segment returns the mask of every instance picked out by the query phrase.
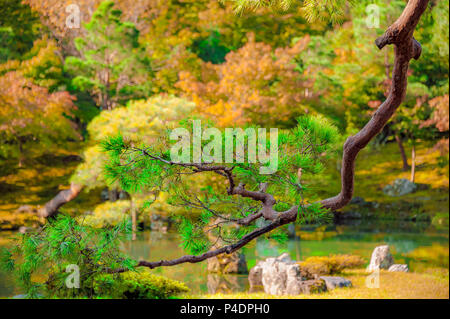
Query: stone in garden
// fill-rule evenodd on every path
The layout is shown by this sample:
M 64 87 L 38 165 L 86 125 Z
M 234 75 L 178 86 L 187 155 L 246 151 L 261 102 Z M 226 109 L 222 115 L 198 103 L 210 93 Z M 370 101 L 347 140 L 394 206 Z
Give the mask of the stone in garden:
M 295 282 L 296 275 L 300 273 L 298 265 L 292 261 L 287 253 L 285 253 L 276 258 L 267 258 L 266 260 L 258 262 L 250 271 L 248 277 L 251 288 L 263 285 L 265 293 L 277 295 L 281 295 L 286 293 L 286 286 L 288 281 Z
M 379 246 L 375 248 L 372 254 L 370 263 L 367 269 L 368 273 L 379 269 L 389 269 L 390 266 L 394 264 L 394 261 L 389 249 L 389 245 L 382 245 L 384 246 Z
M 360 205 L 365 203 L 366 202 L 364 198 L 357 196 L 355 196 L 355 198 L 354 196 L 350 202 L 350 204 Z
M 300 285 L 301 280 L 300 269 L 299 265 L 291 260 L 287 254 L 284 254 L 276 258 L 268 258 L 265 262 L 259 263 L 262 267 L 262 282 L 265 293 L 273 295 L 284 295 L 289 293 L 298 294 L 296 287 Z
M 352 285 L 351 281 L 347 279 L 342 277 L 328 276 L 322 276 L 318 278 L 322 280 L 325 282 L 327 290 L 332 290 L 338 288 L 349 287 L 353 286 Z
M 414 183 L 406 179 L 396 179 L 393 183 L 392 185 L 388 185 L 383 188 L 383 191 L 386 195 L 394 197 L 398 196 L 402 196 L 413 192 L 417 190 L 417 185 Z
M 263 286 L 264 292 L 273 295 L 293 295 L 315 293 L 326 291 L 326 286 L 325 281 L 320 279 L 306 280 L 302 276 L 300 270 L 300 265 L 291 259 L 287 253 L 285 253 L 276 258 L 269 258 L 260 262 L 250 270 L 249 279 L 251 290 L 258 286 Z
M 244 254 L 234 252 L 236 253 L 226 254 L 221 255 L 208 259 L 207 264 L 207 268 L 208 272 L 213 273 L 230 274 L 234 273 L 235 274 L 247 274 L 248 270 L 246 260 Z
M 409 272 L 409 269 L 407 264 L 394 264 L 390 266 L 388 270 L 390 272 Z
M 102 201 L 107 201 L 109 199 L 109 195 L 108 188 L 105 188 L 101 191 L 100 196 Z
M 313 280 L 309 280 L 301 281 L 300 283 L 300 287 L 301 293 L 305 294 L 309 294 L 325 292 L 327 291 L 327 286 L 325 281 L 320 279 L 315 279 Z
M 250 269 L 249 275 L 248 277 L 250 286 L 252 287 L 257 286 L 263 286 L 262 277 L 263 271 L 263 267 L 267 261 L 275 260 L 287 263 L 291 263 L 293 262 L 290 257 L 288 253 L 283 253 L 283 254 L 276 258 L 269 258 L 263 261 L 258 262 L 254 267 Z

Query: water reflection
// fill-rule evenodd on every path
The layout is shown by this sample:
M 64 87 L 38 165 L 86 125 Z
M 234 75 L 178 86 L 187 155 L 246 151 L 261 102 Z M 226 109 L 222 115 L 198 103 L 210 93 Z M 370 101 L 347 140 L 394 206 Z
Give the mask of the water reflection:
M 284 252 L 288 252 L 293 259 L 302 260 L 310 256 L 337 254 L 353 254 L 360 255 L 368 261 L 373 249 L 380 244 L 389 244 L 396 262 L 409 264 L 411 271 L 421 271 L 428 267 L 448 267 L 449 236 L 448 229 L 438 230 L 426 225 L 415 223 L 403 223 L 401 228 L 399 223 L 390 223 L 372 222 L 368 224 L 352 225 L 305 226 L 301 228 L 296 228 L 296 238 L 289 239 L 287 243 L 281 245 L 275 242 L 258 239 L 242 249 L 246 257 L 249 269 L 255 265 L 257 261 L 268 257 L 277 256 Z M 218 293 L 242 292 L 248 290 L 248 281 L 246 275 L 226 275 L 208 274 L 206 262 L 195 264 L 185 264 L 154 269 L 154 272 L 186 283 L 193 293 Z M 136 241 L 124 243 L 122 248 L 135 258 L 155 261 L 162 259 L 172 259 L 186 254 L 180 246 L 180 239 L 176 233 L 143 232 L 139 234 Z M 0 271 L 0 297 L 12 296 L 16 292 L 10 276 Z M 0 234 L 0 238 L 5 238 L 6 234 Z

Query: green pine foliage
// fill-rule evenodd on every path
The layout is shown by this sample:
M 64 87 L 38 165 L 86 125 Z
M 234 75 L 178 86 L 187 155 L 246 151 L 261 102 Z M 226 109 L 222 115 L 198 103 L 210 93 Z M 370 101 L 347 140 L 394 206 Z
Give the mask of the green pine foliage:
M 100 143 L 109 136 L 119 133 L 136 142 L 156 145 L 158 141 L 158 136 L 164 135 L 167 130 L 174 127 L 185 116 L 191 113 L 194 107 L 193 103 L 187 101 L 183 99 L 170 96 L 166 97 L 156 96 L 146 100 L 130 101 L 126 107 L 119 107 L 112 110 L 107 110 L 103 111 L 90 122 L 87 128 L 87 131 L 90 138 L 90 143 L 83 154 L 84 162 L 79 165 L 73 175 L 71 181 L 87 187 L 87 188 L 104 187 L 108 185 L 103 173 L 104 166 L 107 162 L 107 158 L 101 147 Z M 112 145 L 113 149 L 120 149 L 125 146 L 123 139 L 116 139 L 115 141 L 111 140 L 110 143 L 120 143 Z M 112 185 L 108 184 L 112 187 L 120 187 L 116 184 Z
M 1 264 L 5 270 L 13 272 L 18 284 L 28 298 L 63 298 L 71 297 L 81 298 L 94 298 L 94 283 L 96 276 L 115 269 L 122 268 L 133 271 L 136 262 L 123 253 L 119 248 L 120 243 L 128 239 L 131 232 L 131 225 L 128 219 L 124 219 L 116 227 L 93 228 L 64 215 L 59 215 L 54 219 L 50 220 L 41 230 L 20 235 L 13 248 L 3 250 Z M 67 288 L 66 281 L 71 272 L 67 272 L 68 265 L 75 265 L 79 267 L 80 280 L 78 288 Z
M 198 186 L 192 186 L 192 169 L 171 163 L 169 148 L 175 141 L 170 141 L 168 134 L 161 138 L 159 143 L 149 145 L 137 144 L 134 140 L 122 135 L 117 135 L 104 140 L 102 144 L 104 151 L 109 155 L 109 162 L 105 167 L 105 177 L 111 183 L 118 183 L 121 188 L 131 193 L 148 193 L 163 192 L 169 195 L 168 204 L 182 208 L 192 213 L 182 217 L 176 216 L 184 248 L 190 253 L 199 254 L 212 248 L 216 243 L 215 239 L 220 238 L 223 243 L 235 243 L 256 226 L 236 228 L 235 221 L 261 209 L 260 203 L 247 198 L 227 195 L 228 180 L 205 180 L 206 185 L 199 188 L 198 183 L 200 176 L 213 174 L 210 172 L 194 173 Z M 267 192 L 274 195 L 278 203 L 275 208 L 286 209 L 294 205 L 299 205 L 300 222 L 318 221 L 329 216 L 320 206 L 310 205 L 304 200 L 305 194 L 313 198 L 309 189 L 298 180 L 297 172 L 300 167 L 304 174 L 317 174 L 323 169 L 322 161 L 332 154 L 332 146 L 339 136 L 337 128 L 323 117 L 300 117 L 296 128 L 280 132 L 278 136 L 278 169 L 275 174 L 262 175 L 259 170 L 264 165 L 260 163 L 240 163 L 236 162 L 220 164 L 230 167 L 237 182 L 246 184 L 246 189 L 257 190 L 261 183 L 268 183 Z M 264 148 L 268 152 L 271 146 L 268 137 Z M 192 129 L 190 121 L 184 121 L 187 130 Z M 273 238 L 281 240 L 285 237 L 276 233 Z
M 90 23 L 85 24 L 86 35 L 75 39 L 76 48 L 81 53 L 81 57 L 70 56 L 66 60 L 66 70 L 73 75 L 72 86 L 76 89 L 82 91 L 89 91 L 96 99 L 97 105 L 103 109 L 110 109 L 123 104 L 130 99 L 145 98 L 150 91 L 152 71 L 150 60 L 146 58 L 138 42 L 139 32 L 131 22 L 121 22 L 122 11 L 114 9 L 114 1 L 103 1 L 92 16 Z
M 39 17 L 29 6 L 24 4 L 21 0 L 0 0 L 0 64 L 10 59 L 17 59 L 30 50 L 33 45 L 33 41 L 37 39 L 41 27 Z
M 269 7 L 275 10 L 285 11 L 295 6 L 300 8 L 302 10 L 305 17 L 309 22 L 314 22 L 320 19 L 330 21 L 334 23 L 341 23 L 345 17 L 347 7 L 356 2 L 353 0 L 336 0 L 332 1 L 322 0 L 306 0 L 299 4 L 300 1 L 290 0 L 230 0 L 228 1 L 233 2 L 236 13 L 242 13 L 246 11 L 253 10 L 263 7 Z M 223 2 L 227 2 L 227 0 L 220 0 Z

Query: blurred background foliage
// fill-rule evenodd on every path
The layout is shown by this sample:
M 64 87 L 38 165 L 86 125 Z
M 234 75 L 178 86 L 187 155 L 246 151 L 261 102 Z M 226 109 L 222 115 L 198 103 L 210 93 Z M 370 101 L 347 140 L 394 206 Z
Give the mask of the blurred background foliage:
M 105 157 L 97 145 L 102 139 L 118 132 L 136 141 L 151 145 L 158 136 L 188 116 L 202 117 L 221 127 L 249 124 L 266 127 L 293 128 L 298 116 L 308 114 L 324 116 L 339 128 L 342 137 L 334 147 L 340 149 L 344 138 L 362 128 L 386 96 L 392 72 L 393 47 L 377 50 L 373 42 L 400 14 L 406 2 L 397 0 L 364 0 L 341 6 L 339 10 L 315 12 L 314 1 L 278 1 L 275 10 L 262 6 L 253 11 L 242 7 L 242 1 L 190 0 L 118 0 L 114 1 L 78 0 L 82 27 L 70 29 L 66 25 L 68 0 L 0 0 L 0 185 L 2 218 L 23 204 L 42 205 L 70 182 L 81 184 L 85 189 L 82 195 L 64 209 L 68 211 L 93 211 L 91 218 L 109 213 L 113 215 L 130 203 L 130 194 L 121 195 L 118 185 L 106 183 L 103 172 Z M 443 179 L 436 183 L 436 195 L 448 190 L 448 40 L 448 0 L 432 1 L 414 34 L 423 47 L 423 56 L 410 65 L 407 97 L 398 112 L 371 146 L 364 169 L 368 171 L 376 167 L 370 158 L 370 152 L 398 152 L 393 161 L 386 164 L 371 181 L 376 184 L 370 192 L 379 192 L 380 185 L 393 182 L 388 173 L 402 168 L 400 151 L 390 146 L 395 143 L 406 149 L 406 163 L 411 162 L 409 152 L 414 149 L 435 164 L 423 164 L 417 171 L 419 181 L 425 181 L 438 170 Z M 303 177 L 317 186 L 329 183 L 324 195 L 338 191 L 339 151 L 320 175 L 307 174 Z M 368 29 L 366 22 L 368 4 L 378 4 L 380 9 L 380 26 Z M 163 214 L 169 209 L 165 200 L 158 199 L 153 208 Z M 121 199 L 114 208 L 108 204 L 94 208 L 106 198 L 110 200 Z M 109 188 L 109 196 L 98 197 L 103 188 Z M 132 194 L 131 201 L 145 201 Z M 312 16 L 323 17 L 310 23 Z M 378 156 L 379 164 L 388 157 Z M 202 181 L 196 179 L 193 185 L 202 185 Z

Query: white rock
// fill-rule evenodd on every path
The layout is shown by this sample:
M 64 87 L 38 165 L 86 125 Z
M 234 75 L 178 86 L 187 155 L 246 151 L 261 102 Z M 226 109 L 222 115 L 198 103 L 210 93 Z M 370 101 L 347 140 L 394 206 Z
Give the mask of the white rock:
M 370 263 L 368 267 L 367 266 L 367 271 L 370 272 L 381 269 L 389 269 L 390 266 L 394 264 L 394 261 L 389 249 L 389 245 L 382 245 L 384 246 L 379 246 L 375 248 L 372 254 Z
M 409 272 L 409 269 L 407 264 L 394 264 L 390 266 L 388 270 L 390 272 Z

